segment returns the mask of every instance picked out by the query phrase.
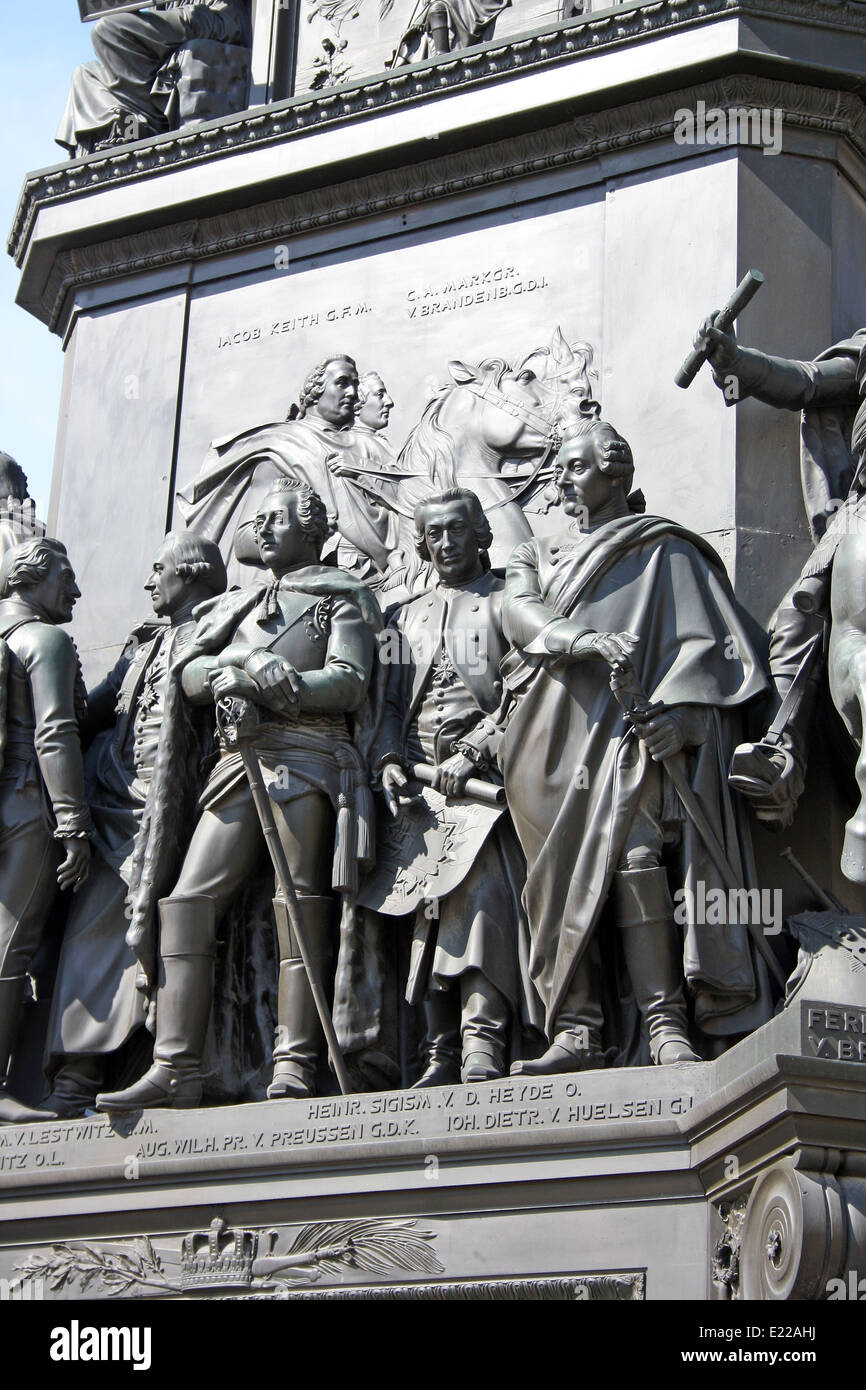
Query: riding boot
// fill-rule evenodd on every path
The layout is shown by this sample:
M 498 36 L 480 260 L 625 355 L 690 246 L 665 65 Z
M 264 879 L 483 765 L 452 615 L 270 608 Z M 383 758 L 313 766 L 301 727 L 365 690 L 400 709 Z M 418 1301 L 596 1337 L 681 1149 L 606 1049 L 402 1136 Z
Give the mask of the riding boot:
M 26 975 L 9 978 L 0 978 L 0 1124 L 23 1124 L 48 1121 L 54 1118 L 50 1113 L 28 1107 L 17 1101 L 8 1090 L 7 1075 L 28 983 Z
M 202 1093 L 201 1065 L 212 1002 L 215 947 L 215 901 L 208 896 L 191 896 L 163 899 L 159 902 L 161 971 L 157 997 L 154 1063 L 145 1076 L 124 1091 L 97 1094 L 96 1110 L 130 1113 L 145 1108 L 194 1108 L 200 1104 Z
M 461 1019 L 461 1034 L 462 1052 L 461 1079 L 464 1083 L 473 1084 L 502 1077 L 505 1069 L 505 1049 L 509 1016 L 508 1004 L 504 997 L 479 970 L 466 971 L 460 978 L 462 1004 Z
M 457 1084 L 460 1079 L 460 1048 L 459 1005 L 453 988 L 446 990 L 432 990 L 424 1000 L 423 1009 L 426 1030 L 425 1041 L 427 1058 L 425 1070 L 412 1089 L 416 1089 Z
M 687 1012 L 683 988 L 682 956 L 673 915 L 673 906 L 664 868 L 657 868 L 618 871 L 613 877 L 612 898 L 617 923 L 621 932 L 625 959 L 635 997 L 647 1030 L 652 1060 L 659 1065 L 700 1061 L 689 1041 Z
M 594 936 L 588 944 L 572 975 L 566 995 L 555 1019 L 553 1042 L 540 1058 L 515 1062 L 510 1069 L 512 1075 L 543 1076 L 602 1068 L 607 1065 L 608 1056 L 602 1046 L 601 972 L 598 946 Z
M 315 1092 L 315 1077 L 324 1034 L 299 948 L 290 926 L 286 902 L 276 897 L 273 902 L 280 952 L 277 1043 L 273 1056 L 275 1065 L 272 1082 L 267 1093 L 270 1099 L 311 1097 Z M 331 957 L 331 930 L 334 902 L 330 897 L 298 896 L 298 905 L 313 961 L 317 965 L 320 980 L 325 981 Z
M 51 1093 L 42 1103 L 42 1108 L 57 1118 L 66 1119 L 81 1117 L 94 1108 L 96 1096 L 104 1079 L 105 1059 L 104 1055 L 75 1055 L 67 1058 L 55 1074 Z
M 451 42 L 449 33 L 448 8 L 437 0 L 430 7 L 428 14 L 429 31 L 432 55 L 441 55 L 447 53 L 451 50 Z

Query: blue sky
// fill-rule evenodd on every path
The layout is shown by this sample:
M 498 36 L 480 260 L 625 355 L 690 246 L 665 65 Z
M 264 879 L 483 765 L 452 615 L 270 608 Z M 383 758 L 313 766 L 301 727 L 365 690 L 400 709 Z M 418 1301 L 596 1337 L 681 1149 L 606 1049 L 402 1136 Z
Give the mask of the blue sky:
M 62 162 L 66 157 L 53 138 L 65 105 L 74 66 L 93 56 L 90 40 L 90 26 L 80 22 L 76 0 L 29 0 L 25 3 L 3 4 L 3 40 L 0 63 L 6 118 L 0 125 L 0 222 L 2 226 L 2 254 L 0 258 L 0 330 L 4 347 L 0 377 L 0 448 L 16 457 L 29 476 L 32 495 L 39 501 L 42 515 L 47 510 L 64 358 L 59 338 L 14 303 L 20 273 L 4 249 L 26 173 Z

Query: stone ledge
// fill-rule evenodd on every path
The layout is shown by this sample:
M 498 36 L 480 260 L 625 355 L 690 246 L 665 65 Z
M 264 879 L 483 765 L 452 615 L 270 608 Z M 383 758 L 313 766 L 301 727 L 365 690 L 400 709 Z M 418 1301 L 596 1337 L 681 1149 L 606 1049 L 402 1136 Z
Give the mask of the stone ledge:
M 68 315 L 69 299 L 78 289 L 123 277 L 199 262 L 209 258 L 285 240 L 324 227 L 394 212 L 515 179 L 535 176 L 564 167 L 585 164 L 662 141 L 672 142 L 676 109 L 700 98 L 722 109 L 752 105 L 782 109 L 785 128 L 847 142 L 856 157 L 866 165 L 866 110 L 860 98 L 839 91 L 756 77 L 732 76 L 627 104 L 534 132 L 382 171 L 375 180 L 368 177 L 346 178 L 328 185 L 194 219 L 172 220 L 166 212 L 166 224 L 107 239 L 94 227 L 90 244 L 64 246 L 59 238 L 28 259 L 18 300 L 60 333 Z M 676 149 L 680 158 L 693 157 L 695 152 Z
M 566 26 L 509 36 L 507 43 L 492 42 L 329 89 L 314 96 L 306 94 L 224 119 L 126 145 L 36 173 L 26 180 L 8 242 L 8 251 L 20 266 L 39 208 L 79 192 L 137 179 L 151 172 L 164 172 L 173 165 L 196 163 L 296 137 L 316 129 L 371 118 L 387 110 L 415 105 L 428 99 L 527 72 L 543 71 L 583 56 L 594 55 L 622 45 L 731 18 L 767 19 L 866 36 L 866 9 L 854 0 L 639 0 L 635 3 L 581 18 Z

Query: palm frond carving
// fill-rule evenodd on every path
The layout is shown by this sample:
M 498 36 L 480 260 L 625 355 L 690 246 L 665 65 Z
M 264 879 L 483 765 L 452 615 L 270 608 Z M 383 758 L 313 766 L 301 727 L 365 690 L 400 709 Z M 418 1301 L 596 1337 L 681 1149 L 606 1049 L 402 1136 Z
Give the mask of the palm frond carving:
M 357 1219 L 340 1222 L 319 1223 L 303 1227 L 293 1243 L 289 1256 L 305 1255 L 324 1273 L 335 1275 L 349 1268 L 368 1274 L 381 1274 L 396 1270 L 412 1273 L 440 1273 L 444 1269 L 429 1243 L 435 1238 L 431 1232 L 417 1231 L 415 1221 L 368 1219 Z

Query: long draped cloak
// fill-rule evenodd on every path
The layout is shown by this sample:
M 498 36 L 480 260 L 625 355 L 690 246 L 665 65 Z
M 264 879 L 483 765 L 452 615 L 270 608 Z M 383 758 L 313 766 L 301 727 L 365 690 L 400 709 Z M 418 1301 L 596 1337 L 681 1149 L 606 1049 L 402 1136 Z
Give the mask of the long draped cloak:
M 550 543 L 534 540 L 518 547 L 509 566 L 505 597 L 505 631 L 516 647 L 528 648 L 545 624 L 537 599 L 549 609 L 546 621 L 565 615 L 589 630 L 638 633 L 641 642 L 632 662 L 650 701 L 704 707 L 709 716 L 707 741 L 687 755 L 690 780 L 746 888 L 751 859 L 747 824 L 729 797 L 726 779 L 730 753 L 739 738 L 742 708 L 768 686 L 719 556 L 700 538 L 662 518 L 629 516 L 607 523 L 573 543 L 566 533 L 543 588 L 538 583 L 539 562 Z M 530 971 L 544 1003 L 548 1030 L 552 1028 L 573 972 L 597 926 L 639 799 L 650 755 L 626 725 L 609 686 L 610 670 L 605 662 L 554 663 L 518 653 L 506 660 L 506 679 L 518 701 L 499 754 L 510 810 L 529 865 L 524 900 L 532 936 Z M 754 960 L 745 925 L 704 926 L 689 915 L 683 963 L 699 1026 L 708 1032 L 739 1033 L 758 1026 L 768 1015 L 763 962 Z M 684 887 L 722 887 L 720 879 L 692 825 L 683 826 Z
M 220 544 L 229 567 L 230 580 L 245 585 L 260 581 L 262 572 L 254 566 L 232 566 L 232 551 L 238 529 L 251 520 L 271 481 L 287 475 L 309 485 L 319 494 L 341 537 L 384 572 L 397 542 L 397 518 L 393 509 L 398 483 L 384 475 L 391 471 L 389 458 L 372 432 L 336 429 L 309 417 L 260 427 L 214 444 L 197 478 L 178 495 L 178 507 L 188 527 Z

